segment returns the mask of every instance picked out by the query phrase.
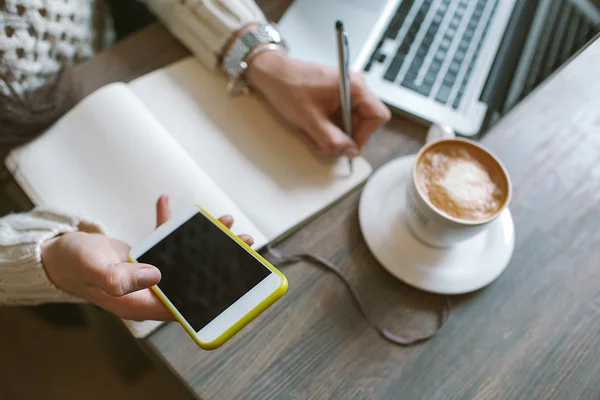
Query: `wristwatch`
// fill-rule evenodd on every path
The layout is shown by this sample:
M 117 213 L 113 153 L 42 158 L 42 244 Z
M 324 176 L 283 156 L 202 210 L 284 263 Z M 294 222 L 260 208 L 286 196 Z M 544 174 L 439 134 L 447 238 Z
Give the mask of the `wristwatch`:
M 273 50 L 278 49 L 287 52 L 287 46 L 276 27 L 273 23 L 265 23 L 250 28 L 245 33 L 235 40 L 223 58 L 222 66 L 229 79 L 228 91 L 233 95 L 238 95 L 248 91 L 249 86 L 246 80 L 245 74 L 248 68 L 248 57 L 257 46 L 269 45 L 265 50 Z

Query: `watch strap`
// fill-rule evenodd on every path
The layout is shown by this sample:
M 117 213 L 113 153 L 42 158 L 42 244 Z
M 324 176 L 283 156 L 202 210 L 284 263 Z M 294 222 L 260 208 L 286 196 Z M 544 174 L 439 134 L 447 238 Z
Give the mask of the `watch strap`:
M 247 57 L 256 46 L 269 43 L 277 44 L 286 49 L 288 49 L 275 25 L 271 23 L 265 23 L 260 25 L 254 26 L 248 30 L 234 41 L 223 58 L 223 68 L 230 79 L 240 76 L 248 66 L 243 64 Z
M 240 72 L 233 76 L 230 80 L 228 86 L 228 92 L 234 96 L 247 93 L 249 90 L 249 86 L 245 79 L 245 74 L 252 60 L 260 54 L 271 51 L 280 51 L 287 52 L 287 49 L 279 44 L 271 43 L 258 45 L 249 53 L 245 60 L 241 62 L 241 68 Z

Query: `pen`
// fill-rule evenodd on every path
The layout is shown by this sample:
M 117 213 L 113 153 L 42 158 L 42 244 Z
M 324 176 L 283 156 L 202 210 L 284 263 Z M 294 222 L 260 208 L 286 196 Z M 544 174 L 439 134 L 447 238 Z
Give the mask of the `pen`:
M 352 138 L 351 100 L 350 94 L 349 71 L 348 65 L 349 63 L 349 50 L 347 34 L 344 28 L 342 21 L 338 20 L 335 25 L 337 37 L 338 60 L 340 75 L 339 87 L 342 116 L 345 133 Z M 350 171 L 353 174 L 353 161 L 350 157 L 348 160 Z

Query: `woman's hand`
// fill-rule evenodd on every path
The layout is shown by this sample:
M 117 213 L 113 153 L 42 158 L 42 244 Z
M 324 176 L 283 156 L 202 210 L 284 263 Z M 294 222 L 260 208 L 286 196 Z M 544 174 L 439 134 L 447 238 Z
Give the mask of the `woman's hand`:
M 50 240 L 42 244 L 42 261 L 46 272 L 51 281 L 62 290 L 92 303 L 124 319 L 139 320 L 170 320 L 174 318 L 149 288 L 159 283 L 161 276 L 160 272 L 156 267 L 145 264 L 134 264 L 127 262 L 130 248 L 125 242 L 94 233 L 72 232 Z M 157 203 L 157 227 L 171 218 L 167 196 L 161 196 Z M 219 220 L 229 228 L 233 223 L 233 217 L 225 216 Z M 253 239 L 247 235 L 239 235 L 247 243 L 252 245 Z
M 250 84 L 263 94 L 270 106 L 296 128 L 310 148 L 325 155 L 357 157 L 369 138 L 379 127 L 390 119 L 391 113 L 377 97 L 369 90 L 361 76 L 353 73 L 350 78 L 352 109 L 353 139 L 346 135 L 334 122 L 341 119 L 338 69 L 326 66 L 306 63 L 289 57 L 282 52 L 270 51 L 259 55 L 252 60 L 247 74 Z

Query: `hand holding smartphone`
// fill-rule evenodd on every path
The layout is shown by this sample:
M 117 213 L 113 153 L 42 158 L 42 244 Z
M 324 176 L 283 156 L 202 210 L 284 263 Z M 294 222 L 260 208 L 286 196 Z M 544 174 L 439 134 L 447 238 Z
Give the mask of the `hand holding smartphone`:
M 191 207 L 160 226 L 147 238 L 130 251 L 130 261 L 155 265 L 161 272 L 161 282 L 151 288 L 197 344 L 202 348 L 208 350 L 219 347 L 272 304 L 286 292 L 288 284 L 286 277 L 215 218 L 199 207 Z

